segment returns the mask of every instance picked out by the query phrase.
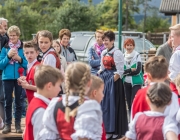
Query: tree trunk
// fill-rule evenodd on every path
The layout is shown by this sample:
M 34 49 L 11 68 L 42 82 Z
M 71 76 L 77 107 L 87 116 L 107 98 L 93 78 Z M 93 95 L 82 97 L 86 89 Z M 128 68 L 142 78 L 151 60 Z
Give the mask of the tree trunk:
M 128 3 L 129 5 L 128 0 L 126 0 L 126 12 L 125 25 L 125 31 L 129 30 L 128 29 Z
M 146 18 L 147 14 L 146 16 L 147 4 L 147 0 L 145 0 L 144 5 L 144 21 L 143 32 L 147 31 L 146 30 L 145 26 L 146 28 Z

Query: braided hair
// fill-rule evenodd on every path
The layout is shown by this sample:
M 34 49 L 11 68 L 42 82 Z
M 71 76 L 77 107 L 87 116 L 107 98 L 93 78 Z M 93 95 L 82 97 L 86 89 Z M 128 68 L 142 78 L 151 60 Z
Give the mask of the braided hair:
M 89 81 L 90 81 L 91 77 L 90 67 L 86 64 L 81 62 L 74 62 L 70 64 L 69 64 L 66 70 L 65 75 L 65 84 L 66 102 L 65 115 L 65 119 L 68 123 L 70 120 L 70 116 L 75 116 L 77 111 L 77 107 L 75 110 L 71 111 L 69 107 L 69 104 L 68 99 L 70 94 L 74 95 L 78 95 L 80 97 L 79 101 L 79 105 L 83 103 L 84 101 L 84 97 L 86 89 L 86 86 Z M 70 90 L 72 90 L 76 92 L 77 93 L 70 93 Z
M 162 82 L 160 83 L 156 83 L 150 86 L 150 87 L 147 92 L 147 96 L 152 104 L 153 104 L 157 107 L 163 107 L 169 104 L 170 100 L 171 102 L 172 93 L 169 87 L 166 83 Z

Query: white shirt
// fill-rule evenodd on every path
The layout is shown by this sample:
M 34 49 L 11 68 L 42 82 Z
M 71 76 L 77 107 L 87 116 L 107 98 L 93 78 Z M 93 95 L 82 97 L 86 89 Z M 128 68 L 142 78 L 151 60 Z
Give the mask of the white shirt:
M 118 48 L 114 47 L 113 49 L 108 52 L 108 53 L 112 54 L 110 53 L 114 53 L 113 56 L 115 64 L 116 69 L 116 73 L 115 71 L 114 74 L 118 74 L 121 78 L 123 77 L 124 69 L 124 58 L 123 54 Z M 106 49 L 102 51 L 101 56 L 101 62 L 100 71 L 103 71 L 105 69 L 103 63 L 103 58 L 105 53 L 107 53 L 107 49 Z
M 136 140 L 136 127 L 135 129 L 136 123 L 137 121 L 139 116 L 143 114 L 145 114 L 147 116 L 157 116 L 155 117 L 161 116 L 165 116 L 164 113 L 150 111 L 146 111 L 144 112 L 138 112 L 135 116 L 133 120 L 129 125 L 129 131 L 126 132 L 126 137 L 132 139 L 132 140 Z M 176 122 L 174 122 L 174 121 L 171 117 L 167 116 L 166 116 L 164 120 L 163 127 L 162 126 L 162 131 L 164 139 L 166 139 L 166 134 L 168 131 L 172 131 L 173 132 L 177 135 L 178 135 L 178 128 Z M 151 129 L 150 127 L 149 129 Z
M 103 130 L 102 129 L 102 113 L 100 104 L 95 100 L 86 100 L 83 104 L 78 107 L 78 111 L 76 117 L 75 124 L 74 122 L 74 127 L 75 133 L 72 134 L 71 137 L 74 140 L 79 140 L 79 136 L 81 138 L 87 138 L 93 140 L 101 140 Z
M 178 111 L 179 107 L 178 96 L 173 92 L 172 91 L 171 104 L 167 106 L 166 107 L 166 108 L 164 112 L 164 115 L 167 116 L 171 117 L 174 121 L 176 121 L 177 124 L 176 117 L 176 115 Z M 131 111 L 131 119 L 132 121 L 132 116 L 133 112 L 132 111 L 133 109 Z M 156 82 L 151 82 L 150 85 L 154 84 Z M 133 105 L 131 106 L 133 107 Z
M 52 66 L 52 67 L 56 68 L 56 57 L 55 59 L 54 55 L 50 54 L 47 54 L 51 51 L 56 51 L 52 48 L 49 50 L 44 54 L 42 60 L 43 58 L 43 64 Z
M 169 66 L 169 72 L 170 70 L 169 78 L 172 80 L 174 80 L 180 72 L 180 46 L 178 46 L 173 54 L 170 59 Z
M 39 133 L 43 128 L 42 120 L 45 110 L 44 108 L 38 108 L 33 114 L 31 120 L 31 122 L 33 126 L 33 135 L 35 140 L 39 140 L 38 139 L 37 137 Z M 50 102 L 50 100 L 43 96 L 35 92 L 34 95 L 35 98 L 39 98 L 40 99 L 48 105 Z
M 27 67 L 28 69 L 28 74 L 29 72 L 32 67 L 37 61 L 37 60 L 36 58 L 33 62 L 29 63 L 28 63 Z
M 59 137 L 59 133 L 57 129 L 56 123 L 54 119 L 54 112 L 55 106 L 59 99 L 59 97 L 55 97 L 57 98 L 53 98 L 50 102 L 44 113 L 44 115 L 42 121 L 43 125 L 43 129 L 41 131 L 38 135 L 38 140 L 53 139 L 58 139 Z M 68 96 L 68 105 L 72 105 L 74 103 L 78 100 L 79 100 L 79 96 Z M 65 107 L 66 104 L 66 95 L 62 95 L 62 102 Z

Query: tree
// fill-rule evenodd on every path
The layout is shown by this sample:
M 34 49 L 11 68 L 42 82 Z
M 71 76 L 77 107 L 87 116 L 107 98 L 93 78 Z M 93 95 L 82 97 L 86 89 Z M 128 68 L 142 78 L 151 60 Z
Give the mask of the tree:
M 38 20 L 41 16 L 37 12 L 32 10 L 30 7 L 26 6 L 24 6 L 24 3 L 17 0 L 7 0 L 2 8 L 1 6 L 0 9 L 0 13 L 2 13 L 2 16 L 8 19 L 9 23 L 9 26 L 13 25 L 17 25 L 20 28 L 21 32 L 21 39 L 24 40 L 30 40 L 28 39 L 32 38 L 31 34 L 37 31 L 38 24 Z
M 144 21 L 143 26 L 143 32 L 145 32 L 146 28 L 146 21 L 147 15 L 147 11 L 152 10 L 152 9 L 157 10 L 157 8 L 153 6 L 151 6 L 148 2 L 152 1 L 150 0 L 137 0 L 137 4 L 139 5 L 143 5 L 144 7 L 144 11 L 143 9 L 144 14 L 144 18 L 143 23 Z
M 137 5 L 136 5 L 134 0 L 125 0 L 122 2 L 126 4 L 126 7 L 124 11 L 125 15 L 124 17 L 125 21 L 125 29 L 127 32 L 129 25 L 129 21 L 127 20 L 134 21 L 128 16 L 132 16 L 130 15 L 133 14 L 135 12 L 139 12 L 139 9 Z
M 96 17 L 95 13 L 91 8 L 86 5 L 82 3 L 78 2 L 78 0 L 66 0 L 59 9 L 56 9 L 52 15 L 53 20 L 52 23 L 49 24 L 47 28 L 53 32 L 53 34 L 57 34 L 60 29 L 65 28 L 72 30 L 70 31 L 87 30 L 95 30 L 97 26 L 96 25 L 95 19 Z
M 100 27 L 103 26 L 108 28 L 117 30 L 118 24 L 118 16 L 119 2 L 116 0 L 104 0 L 104 2 L 101 2 L 97 7 L 98 11 L 97 11 L 99 16 L 100 15 L 98 18 L 98 22 Z M 122 21 L 123 29 L 125 29 L 127 30 L 128 28 L 133 29 L 136 27 L 136 24 L 132 16 L 131 16 L 133 13 L 138 11 L 138 7 L 134 5 L 134 4 L 133 0 L 123 0 L 123 12 L 122 10 L 123 17 Z M 128 8 L 126 7 L 128 3 Z M 127 24 L 128 26 L 125 25 Z M 125 2 L 129 2 L 127 3 Z
M 157 12 L 158 11 L 154 11 L 154 13 L 146 19 L 146 26 L 145 31 L 144 30 L 144 21 L 142 20 L 139 25 L 138 28 L 139 32 L 140 31 L 148 32 L 148 31 L 155 32 L 159 32 L 160 30 L 167 31 L 168 31 L 168 29 L 170 25 L 169 21 L 168 20 L 170 19 L 164 19 L 159 16 Z

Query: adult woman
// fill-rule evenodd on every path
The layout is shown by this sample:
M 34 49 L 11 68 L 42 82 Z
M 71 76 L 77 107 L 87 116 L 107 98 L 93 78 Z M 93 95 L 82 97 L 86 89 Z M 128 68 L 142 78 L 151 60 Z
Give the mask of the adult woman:
M 104 31 L 102 30 L 98 30 L 95 32 L 95 36 L 96 42 L 89 50 L 88 53 L 88 57 L 89 63 L 91 67 L 91 73 L 96 75 L 98 70 L 100 69 L 100 65 L 101 55 L 102 51 L 105 49 L 103 42 L 102 37 L 104 33 Z
M 74 51 L 69 45 L 70 38 L 71 36 L 71 32 L 67 29 L 63 29 L 59 31 L 59 36 L 61 48 L 61 55 L 65 57 L 68 65 L 70 63 L 77 60 L 76 55 Z
M 138 52 L 134 50 L 135 46 L 134 40 L 130 38 L 129 38 L 124 41 L 124 47 L 126 50 L 126 52 L 124 54 L 125 58 L 124 56 L 125 63 L 124 68 L 124 85 L 126 97 L 129 110 L 129 111 L 131 110 L 131 106 L 134 98 L 137 92 L 141 87 L 143 83 L 143 79 L 142 70 L 141 72 L 142 68 L 141 57 L 139 53 Z
M 22 107 L 21 103 L 20 98 L 22 92 L 22 88 L 19 84 L 18 86 L 17 79 L 19 78 L 20 74 L 20 68 L 22 71 L 22 68 L 25 69 L 24 72 L 27 68 L 27 61 L 24 56 L 23 51 L 23 43 L 19 40 L 20 34 L 20 29 L 16 26 L 11 26 L 8 30 L 7 32 L 9 37 L 9 41 L 2 49 L 0 56 L 0 69 L 3 70 L 2 76 L 3 84 L 3 89 L 5 96 L 5 127 L 2 132 L 4 134 L 11 132 L 12 114 L 12 94 L 14 89 L 15 93 L 14 91 L 15 99 L 15 128 L 17 133 L 22 133 L 21 126 L 20 127 L 21 119 L 21 113 Z
M 100 69 L 98 73 L 100 73 L 100 77 L 104 80 L 105 84 L 104 93 L 104 98 L 101 104 L 102 106 L 103 116 L 103 120 L 105 125 L 105 129 L 107 134 L 107 138 L 111 139 L 112 137 L 115 138 L 119 138 L 123 135 L 124 135 L 128 128 L 127 116 L 125 100 L 125 97 L 122 79 L 124 70 L 124 58 L 122 53 L 119 49 L 114 46 L 115 36 L 114 32 L 110 31 L 106 31 L 108 32 L 105 32 L 103 38 L 103 42 L 105 46 L 106 49 L 102 52 L 101 57 L 101 64 Z

